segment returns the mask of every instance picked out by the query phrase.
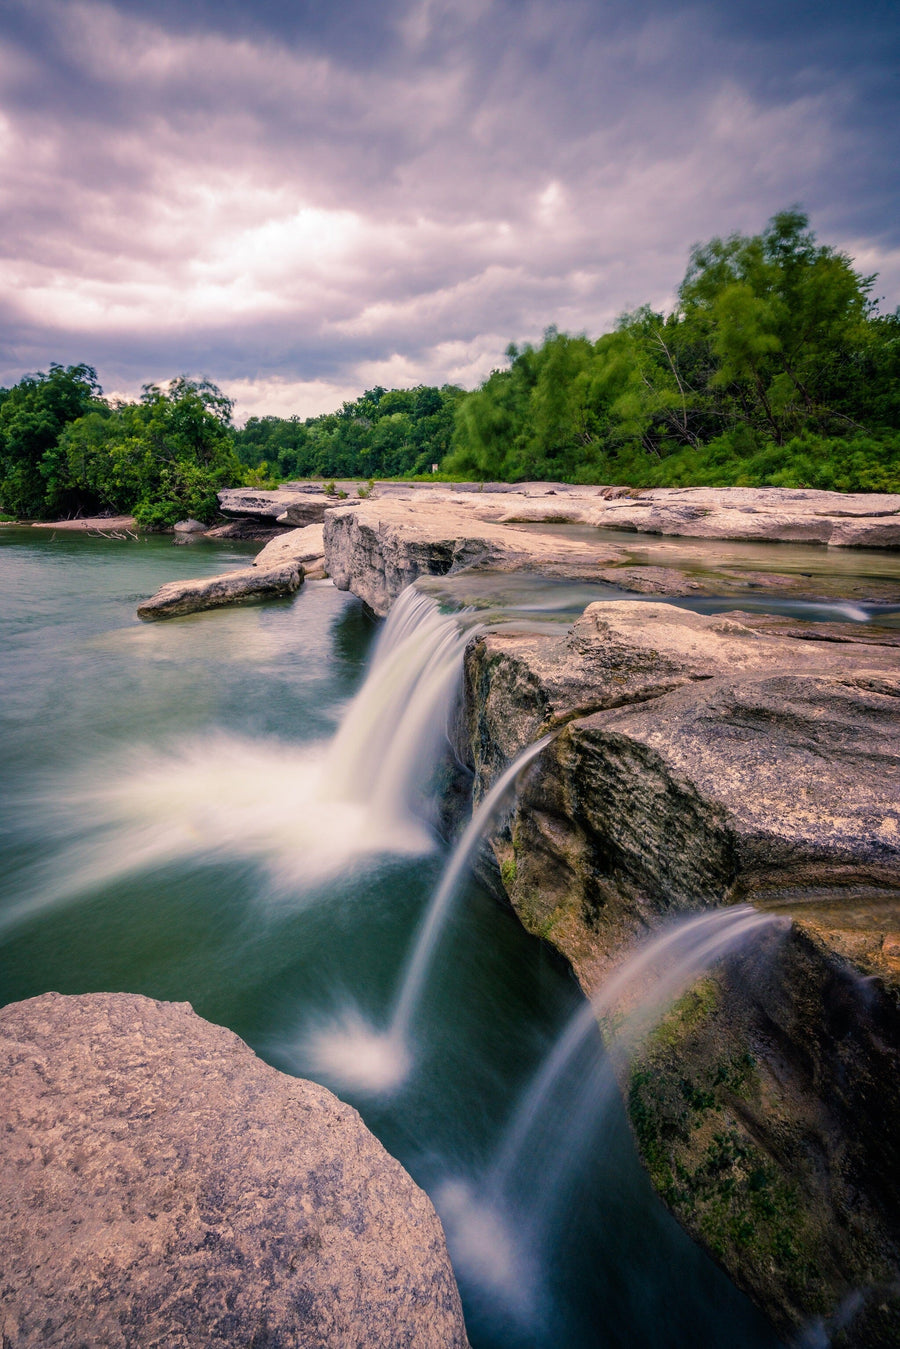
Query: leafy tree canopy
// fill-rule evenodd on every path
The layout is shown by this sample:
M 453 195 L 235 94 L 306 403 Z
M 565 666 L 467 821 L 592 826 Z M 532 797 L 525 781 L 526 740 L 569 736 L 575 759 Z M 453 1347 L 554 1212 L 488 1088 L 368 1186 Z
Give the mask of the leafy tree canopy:
M 848 255 L 817 243 L 804 213 L 793 209 L 775 215 L 761 235 L 718 238 L 694 249 L 672 313 L 662 314 L 646 306 L 622 317 L 615 330 L 594 341 L 547 330 L 539 347 L 508 348 L 509 368 L 495 372 L 458 407 L 453 451 L 444 468 L 482 478 L 560 478 L 579 481 L 658 484 L 767 482 L 864 490 L 900 490 L 900 315 L 880 316 L 869 295 L 875 278 L 856 272 Z
M 243 471 L 234 451 L 231 426 L 232 403 L 213 383 L 179 377 L 164 387 L 145 385 L 139 402 L 111 405 L 102 400 L 94 371 L 84 365 L 63 370 L 55 365 L 48 376 L 28 376 L 6 395 L 0 407 L 0 434 L 5 438 L 0 500 L 7 511 L 22 516 L 47 517 L 104 512 L 131 513 L 146 527 L 163 527 L 189 515 L 211 521 L 217 513 L 217 490 L 241 482 Z M 54 421 L 45 410 L 55 410 Z

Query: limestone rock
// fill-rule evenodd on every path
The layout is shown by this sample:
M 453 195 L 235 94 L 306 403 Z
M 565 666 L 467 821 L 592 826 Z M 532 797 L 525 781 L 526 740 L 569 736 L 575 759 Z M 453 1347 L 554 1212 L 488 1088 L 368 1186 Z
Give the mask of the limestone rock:
M 327 570 L 339 589 L 352 591 L 383 617 L 400 591 L 421 575 L 441 576 L 470 566 L 504 571 L 525 570 L 584 579 L 595 577 L 600 568 L 622 558 L 621 550 L 604 543 L 593 544 L 512 530 L 499 523 L 484 520 L 468 505 L 430 498 L 413 502 L 386 500 L 352 503 L 326 517 L 324 535 Z
M 303 581 L 304 569 L 299 563 L 287 562 L 266 568 L 250 567 L 211 577 L 177 581 L 164 584 L 156 594 L 138 606 L 137 613 L 141 619 L 158 619 L 178 616 L 253 599 L 275 598 L 293 593 Z
M 529 926 L 550 932 L 591 989 L 620 943 L 669 908 L 721 903 L 728 897 L 857 885 L 900 890 L 900 679 L 893 633 L 861 632 L 855 640 L 820 640 L 831 624 L 749 625 L 740 614 L 705 617 L 666 605 L 622 601 L 591 604 L 566 638 L 493 631 L 470 644 L 466 659 L 468 726 L 466 752 L 482 791 L 524 746 L 552 727 L 567 727 L 525 778 L 512 828 L 496 844 L 516 882 L 510 893 Z
M 838 498 L 838 494 L 800 492 L 790 511 L 781 506 L 781 490 L 713 489 L 697 501 L 674 489 L 663 499 L 589 496 L 583 488 L 532 498 L 520 492 L 459 495 L 435 490 L 349 503 L 327 514 L 324 534 L 326 566 L 339 589 L 350 589 L 382 617 L 399 591 L 419 577 L 453 574 L 465 568 L 526 571 L 580 581 L 592 581 L 646 594 L 737 595 L 753 591 L 809 599 L 860 599 L 900 602 L 900 581 L 887 575 L 875 579 L 842 574 L 810 574 L 788 565 L 782 573 L 745 570 L 714 548 L 706 561 L 701 554 L 689 569 L 635 559 L 627 545 L 567 536 L 516 525 L 570 522 L 590 527 L 606 525 L 635 532 L 679 533 L 701 538 L 827 543 L 833 535 L 855 539 L 887 540 L 892 517 L 837 516 L 834 512 L 854 508 L 886 512 L 898 497 Z M 647 553 L 644 543 L 633 551 Z M 735 498 L 719 499 L 729 491 Z
M 333 499 L 326 497 L 301 496 L 299 500 L 288 505 L 276 518 L 279 524 L 293 526 L 303 526 L 311 524 L 321 524 L 325 517 L 325 512 L 336 504 Z
M 792 919 L 788 933 L 774 933 L 703 981 L 667 1017 L 660 1032 L 640 1048 L 625 1086 L 638 1145 L 654 1181 L 689 1232 L 706 1244 L 791 1343 L 808 1343 L 811 1322 L 822 1324 L 818 1342 L 863 1349 L 896 1344 L 900 1338 L 900 1157 L 896 1125 L 900 1103 L 900 969 L 881 953 L 885 933 L 900 917 L 899 903 L 868 901 L 858 895 L 830 905 L 809 901 L 782 911 Z
M 662 488 L 643 490 L 630 496 L 597 501 L 583 518 L 591 523 L 642 532 L 715 539 L 819 542 L 839 546 L 900 548 L 900 496 L 888 494 L 847 494 L 805 489 L 763 488 Z
M 49 994 L 0 1010 L 3 1148 L 0 1152 L 0 1332 L 8 1349 L 52 1349 L 86 1344 L 102 1349 L 207 1349 L 211 1346 L 356 1346 L 360 1349 L 462 1349 L 467 1344 L 460 1305 L 439 1222 L 428 1199 L 368 1132 L 355 1111 L 315 1084 L 287 1077 L 261 1062 L 234 1034 L 197 1018 L 189 1007 L 121 993 L 71 997 Z
M 288 528 L 270 519 L 264 520 L 246 517 L 236 517 L 223 524 L 206 530 L 205 537 L 212 539 L 226 539 L 253 542 L 264 544 L 283 535 Z
M 224 489 L 218 493 L 219 509 L 226 516 L 236 518 L 249 518 L 274 524 L 277 520 L 287 524 L 299 525 L 323 521 L 326 509 L 335 504 L 334 499 L 328 497 L 320 490 L 315 493 L 279 489 L 271 490 L 243 488 Z
M 834 525 L 828 540 L 830 547 L 849 547 L 880 548 L 900 549 L 900 516 L 896 515 L 891 518 L 883 519 L 850 519 L 837 521 Z
M 265 546 L 254 560 L 253 566 L 267 568 L 291 562 L 306 564 L 324 558 L 323 523 L 313 523 L 304 527 L 282 533 Z
M 205 532 L 208 526 L 193 518 L 177 522 L 173 527 L 175 533 L 184 533 L 189 534 Z
M 676 1214 L 787 1335 L 821 1316 L 848 1349 L 900 1343 L 900 1151 L 897 1144 L 900 1062 L 900 681 L 895 632 L 730 614 L 704 618 L 670 606 L 621 601 L 590 605 L 567 638 L 495 631 L 472 642 L 466 655 L 467 754 L 481 792 L 525 745 L 553 726 L 564 728 L 521 777 L 512 817 L 493 837 L 503 885 L 524 924 L 567 956 L 587 993 L 599 987 L 622 948 L 672 912 L 748 899 L 790 916 L 793 926 L 750 965 L 718 972 L 675 1008 L 661 1034 L 644 1045 L 623 1085 L 638 1143 L 656 1187 Z

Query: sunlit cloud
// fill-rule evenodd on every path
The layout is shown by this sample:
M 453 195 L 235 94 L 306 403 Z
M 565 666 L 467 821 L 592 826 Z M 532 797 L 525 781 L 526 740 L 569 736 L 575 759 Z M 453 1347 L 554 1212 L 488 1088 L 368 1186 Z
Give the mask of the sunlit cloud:
M 313 415 L 376 383 L 458 382 L 470 387 L 501 362 L 508 341 L 538 340 L 547 324 L 597 335 L 628 307 L 671 304 L 692 244 L 717 233 L 758 230 L 773 211 L 801 201 L 824 239 L 850 251 L 893 306 L 900 297 L 900 233 L 883 170 L 885 142 L 864 114 L 878 47 L 858 23 L 828 45 L 827 15 L 814 37 L 783 33 L 778 48 L 713 5 L 638 11 L 612 4 L 602 14 L 586 0 L 413 0 L 387 0 L 375 15 L 348 2 L 340 41 L 336 18 L 303 25 L 273 6 L 228 11 L 201 3 L 179 22 L 158 5 L 21 0 L 0 42 L 0 382 L 56 360 L 89 360 L 107 387 L 127 391 L 183 371 L 213 377 L 237 399 L 239 413 Z

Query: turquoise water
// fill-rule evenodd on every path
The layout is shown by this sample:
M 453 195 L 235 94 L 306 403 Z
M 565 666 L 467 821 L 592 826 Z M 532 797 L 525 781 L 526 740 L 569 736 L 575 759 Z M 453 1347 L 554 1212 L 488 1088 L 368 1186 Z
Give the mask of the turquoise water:
M 0 745 L 0 1003 L 55 991 L 123 990 L 190 1002 L 201 1015 L 234 1029 L 268 1060 L 288 1071 L 310 1075 L 306 1035 L 318 1021 L 352 1005 L 376 1021 L 388 1014 L 412 933 L 446 860 L 441 845 L 415 856 L 364 851 L 324 827 L 308 794 L 310 772 L 361 680 L 376 626 L 357 601 L 325 583 L 308 583 L 290 600 L 142 626 L 134 616 L 136 603 L 165 581 L 245 564 L 249 549 L 201 544 L 175 549 L 167 539 L 117 541 L 0 529 Z M 467 1321 L 475 1349 L 655 1348 L 770 1349 L 777 1341 L 749 1304 L 685 1236 L 654 1196 L 637 1162 L 621 1112 L 613 1112 L 599 1137 L 586 1128 L 564 1211 L 522 1276 L 521 1296 L 493 1296 L 459 1264 Z M 571 977 L 501 906 L 471 881 L 452 916 L 417 1024 L 415 1068 L 403 1091 L 383 1102 L 350 1098 L 385 1144 L 431 1193 L 445 1194 L 448 1180 L 476 1187 L 522 1089 L 582 999 Z M 554 1155 L 573 1149 L 571 1122 L 563 1117 L 541 1145 Z M 541 1157 L 525 1183 L 540 1188 Z

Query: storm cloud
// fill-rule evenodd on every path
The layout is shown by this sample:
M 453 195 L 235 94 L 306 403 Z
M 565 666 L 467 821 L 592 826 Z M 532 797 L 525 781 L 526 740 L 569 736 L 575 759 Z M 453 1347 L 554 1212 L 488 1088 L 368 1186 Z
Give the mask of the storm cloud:
M 670 304 L 692 244 L 715 234 L 758 230 L 775 210 L 802 203 L 821 239 L 850 251 L 892 308 L 900 298 L 900 232 L 894 147 L 899 24 L 891 6 L 668 4 L 586 3 L 582 0 L 385 0 L 381 3 L 89 3 L 67 0 L 5 2 L 0 52 L 0 211 L 0 383 L 57 360 L 94 363 L 107 391 L 133 394 L 141 383 L 184 372 L 211 377 L 238 399 L 238 412 L 321 412 L 370 385 L 454 381 L 470 387 L 502 360 L 509 341 L 537 340 L 547 324 L 597 335 L 629 306 Z

